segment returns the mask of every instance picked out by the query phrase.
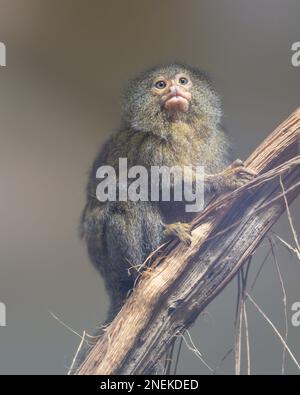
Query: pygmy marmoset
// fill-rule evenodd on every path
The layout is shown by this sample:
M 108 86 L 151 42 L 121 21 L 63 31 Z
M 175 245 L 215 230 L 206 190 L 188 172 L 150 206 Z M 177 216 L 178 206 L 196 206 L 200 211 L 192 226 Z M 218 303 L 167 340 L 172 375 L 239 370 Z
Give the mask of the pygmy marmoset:
M 110 306 L 107 322 L 111 321 L 121 308 L 129 291 L 133 286 L 137 274 L 135 270 L 128 271 L 129 267 L 142 264 L 150 253 L 163 243 L 166 238 L 173 234 L 186 242 L 190 240 L 189 222 L 195 214 L 185 213 L 183 202 L 143 201 L 114 201 L 100 202 L 95 195 L 97 186 L 96 171 L 100 166 L 109 165 L 113 167 L 118 175 L 118 158 L 127 158 L 129 167 L 139 165 L 148 169 L 152 166 L 204 166 L 205 174 L 204 179 L 205 201 L 209 200 L 213 194 L 226 190 L 231 190 L 243 185 L 253 177 L 253 173 L 238 162 L 231 164 L 229 141 L 221 126 L 221 106 L 219 97 L 206 75 L 196 68 L 179 64 L 171 64 L 166 66 L 155 67 L 141 74 L 130 82 L 124 95 L 122 124 L 119 129 L 102 148 L 91 169 L 87 191 L 87 202 L 81 219 L 81 233 L 86 241 L 90 258 L 103 277 L 110 297 Z

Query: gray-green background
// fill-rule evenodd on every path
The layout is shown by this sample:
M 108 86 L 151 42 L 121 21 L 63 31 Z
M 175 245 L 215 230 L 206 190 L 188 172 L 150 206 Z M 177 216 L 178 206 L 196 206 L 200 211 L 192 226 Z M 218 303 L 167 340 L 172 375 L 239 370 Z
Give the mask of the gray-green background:
M 299 105 L 300 69 L 291 66 L 291 44 L 300 40 L 300 2 L 296 0 L 206 0 L 151 0 L 146 1 L 124 0 L 62 0 L 0 0 L 0 40 L 7 45 L 7 68 L 0 68 L 0 282 L 0 300 L 7 305 L 7 327 L 0 327 L 0 373 L 64 374 L 80 340 L 51 316 L 51 311 L 76 331 L 91 330 L 106 316 L 107 300 L 102 280 L 89 263 L 84 245 L 78 238 L 78 220 L 83 205 L 87 170 L 100 145 L 119 122 L 119 94 L 127 79 L 142 69 L 157 63 L 179 60 L 204 68 L 212 76 L 224 102 L 225 124 L 236 147 L 237 156 L 245 159 L 255 146 Z M 207 309 L 209 313 L 198 320 L 191 331 L 194 341 L 210 364 L 215 367 L 234 341 L 233 331 L 236 285 L 234 281 Z M 272 331 L 254 309 L 249 305 L 249 324 L 253 373 L 281 373 L 281 346 Z M 255 298 L 282 332 L 284 319 L 280 284 L 271 259 L 265 267 L 254 292 Z M 278 255 L 288 293 L 288 317 L 290 323 L 292 302 L 300 301 L 300 263 L 280 245 Z M 198 359 L 184 347 L 178 373 L 204 374 L 208 372 Z M 290 326 L 289 345 L 300 360 L 300 329 Z M 287 240 L 292 240 L 286 218 L 282 217 L 275 230 Z M 260 248 L 253 263 L 253 271 L 257 269 L 268 248 L 265 242 Z M 296 229 L 300 231 L 299 199 L 292 208 Z M 229 356 L 220 373 L 233 373 L 233 358 Z M 288 357 L 288 373 L 298 373 Z

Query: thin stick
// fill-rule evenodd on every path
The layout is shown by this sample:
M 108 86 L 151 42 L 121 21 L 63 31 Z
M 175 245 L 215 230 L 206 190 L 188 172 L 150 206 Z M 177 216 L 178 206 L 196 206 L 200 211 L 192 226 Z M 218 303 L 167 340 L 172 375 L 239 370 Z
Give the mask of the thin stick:
M 86 333 L 84 330 L 83 333 L 81 341 L 78 347 L 74 357 L 71 365 L 67 374 L 67 375 L 71 375 L 71 374 L 73 371 L 77 358 L 82 347 L 85 340 L 85 337 Z
M 214 370 L 213 374 L 217 374 L 216 373 L 220 368 L 229 355 L 233 353 L 234 352 L 234 348 L 231 348 L 231 349 L 226 352 L 226 353 L 222 358 L 217 366 Z
M 285 342 L 287 342 L 288 336 L 288 324 L 287 303 L 287 296 L 285 288 L 283 279 L 279 265 L 275 252 L 274 248 L 274 244 L 271 238 L 269 238 L 269 240 L 271 247 L 274 263 L 276 267 L 279 279 L 281 286 L 283 296 L 284 316 L 285 336 L 284 335 Z M 285 373 L 286 354 L 286 350 L 284 346 L 283 348 L 282 363 L 282 375 L 286 374 Z
M 300 367 L 299 363 L 292 352 L 289 347 L 286 343 L 283 337 L 272 322 L 261 309 L 252 298 L 248 293 L 246 294 L 248 299 L 249 300 L 268 323 L 276 334 L 286 349 L 291 358 L 292 359 L 299 370 L 300 372 Z
M 245 308 L 245 295 L 247 283 L 252 257 L 251 255 L 246 264 L 246 271 L 244 271 L 244 267 L 241 268 L 238 274 L 238 305 L 236 317 L 236 326 L 235 331 L 236 331 L 234 351 L 235 349 L 235 371 L 236 375 L 241 375 L 241 361 L 242 345 L 243 323 L 245 326 L 246 350 L 247 366 L 248 374 L 250 370 L 250 349 L 248 329 L 248 325 L 247 314 Z
M 299 251 L 295 248 L 293 247 L 279 236 L 277 235 L 275 235 L 279 241 L 280 241 L 287 247 L 289 251 L 291 251 L 295 253 L 298 259 L 299 261 L 300 259 L 300 251 Z
M 251 367 L 250 348 L 249 333 L 248 324 L 248 320 L 246 307 L 246 303 L 244 303 L 243 306 L 243 313 L 245 328 L 246 345 L 246 349 L 247 353 L 246 352 L 247 358 L 247 375 L 251 375 Z
M 239 303 L 238 301 L 238 306 L 236 319 L 235 332 L 235 344 L 234 348 L 235 352 L 235 374 L 240 376 L 241 372 L 241 354 L 242 332 L 242 320 L 243 302 L 243 298 L 242 294 L 243 292 L 241 287 L 242 285 L 242 275 L 241 271 L 239 271 L 238 276 L 238 293 L 239 293 L 238 297 Z
M 74 334 L 78 336 L 81 340 L 82 342 L 83 337 L 79 333 L 74 330 L 69 326 L 66 324 L 61 320 L 53 313 L 50 311 L 49 310 L 50 315 L 66 328 Z M 86 341 L 88 340 L 84 340 L 85 343 L 90 346 L 90 344 Z
M 203 358 L 201 353 L 197 348 L 193 342 L 193 341 L 189 332 L 186 329 L 186 333 L 188 334 L 190 342 L 191 342 L 192 346 L 189 345 L 184 335 L 181 335 L 188 349 L 193 352 L 200 361 L 212 372 L 213 372 L 213 369 L 207 364 Z
M 179 343 L 176 359 L 173 373 L 175 376 L 177 373 L 177 371 L 179 360 L 181 353 L 182 345 L 183 341 L 183 337 L 181 337 Z
M 296 231 L 294 226 L 292 217 L 287 199 L 285 190 L 282 179 L 282 178 L 281 174 L 279 178 L 280 179 L 280 183 L 283 194 L 284 202 L 285 200 L 286 210 L 289 222 L 292 232 L 296 247 L 300 254 L 300 247 Z
M 252 292 L 260 275 L 265 264 L 271 253 L 271 249 L 270 249 L 263 260 L 257 273 L 254 279 L 250 288 L 250 292 Z
M 237 276 L 237 300 L 236 304 L 235 319 L 235 326 L 237 326 L 238 317 L 240 304 L 241 292 L 241 286 L 240 271 Z
M 175 339 L 172 344 L 168 351 L 167 352 L 165 363 L 164 372 L 165 375 L 170 375 L 171 368 L 173 356 L 174 350 L 176 339 Z
M 249 335 L 248 324 L 248 320 L 246 308 L 246 304 L 245 302 L 246 296 L 245 296 L 248 279 L 251 264 L 252 260 L 252 256 L 251 255 L 246 265 L 246 271 L 244 274 L 244 267 L 241 268 L 242 282 L 242 295 L 243 305 L 242 303 L 243 314 L 242 316 L 245 328 L 246 351 L 247 367 L 247 374 L 250 375 L 251 373 L 250 349 Z

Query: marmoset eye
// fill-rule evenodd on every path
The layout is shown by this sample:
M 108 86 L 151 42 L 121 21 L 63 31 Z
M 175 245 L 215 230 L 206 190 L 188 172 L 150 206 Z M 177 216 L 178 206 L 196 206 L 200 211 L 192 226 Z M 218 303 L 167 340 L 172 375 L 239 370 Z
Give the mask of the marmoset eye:
M 179 79 L 179 83 L 182 85 L 186 85 L 189 81 L 186 77 L 182 77 Z
M 157 81 L 155 84 L 155 87 L 158 89 L 164 89 L 166 86 L 166 82 L 162 80 L 159 80 L 161 81 Z

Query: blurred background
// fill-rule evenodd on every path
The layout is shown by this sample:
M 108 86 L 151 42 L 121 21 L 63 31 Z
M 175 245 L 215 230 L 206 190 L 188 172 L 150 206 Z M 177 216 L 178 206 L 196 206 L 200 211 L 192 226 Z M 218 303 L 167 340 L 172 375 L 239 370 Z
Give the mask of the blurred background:
M 223 98 L 224 108 L 224 123 L 235 146 L 236 156 L 243 159 L 282 121 L 300 104 L 299 86 L 300 69 L 291 65 L 291 44 L 300 40 L 300 2 L 296 0 L 222 0 L 147 0 L 88 0 L 0 0 L 0 39 L 7 47 L 7 67 L 0 67 L 0 178 L 1 182 L 0 227 L 0 299 L 7 306 L 7 327 L 0 327 L 0 374 L 65 374 L 81 339 L 52 317 L 51 312 L 80 334 L 84 329 L 89 332 L 105 318 L 108 301 L 101 278 L 89 263 L 85 248 L 78 236 L 79 217 L 84 204 L 84 191 L 89 167 L 100 146 L 119 124 L 120 111 L 119 98 L 126 81 L 137 72 L 154 64 L 178 60 L 203 68 L 210 74 Z M 193 340 L 211 366 L 215 368 L 234 342 L 234 317 L 236 298 L 236 284 L 235 280 L 207 309 L 208 313 L 199 318 L 191 330 Z M 254 309 L 249 305 L 249 330 L 251 346 L 252 374 L 280 374 L 282 346 L 270 328 Z M 275 266 L 271 258 L 265 265 L 254 292 L 255 299 L 284 334 L 284 318 L 281 287 Z M 300 329 L 291 326 L 291 304 L 299 301 L 300 262 L 280 244 L 277 253 L 288 295 L 289 344 L 299 361 L 300 357 Z M 209 373 L 192 352 L 183 347 L 178 374 L 202 374 Z M 291 242 L 291 234 L 285 215 L 274 227 L 277 233 Z M 256 253 L 251 272 L 256 272 L 268 249 L 265 241 Z M 233 356 L 229 355 L 218 373 L 229 374 L 234 372 Z M 299 198 L 292 207 L 296 230 L 300 231 Z M 299 373 L 292 361 L 287 356 L 287 373 Z

